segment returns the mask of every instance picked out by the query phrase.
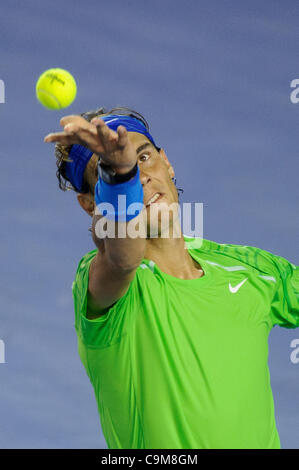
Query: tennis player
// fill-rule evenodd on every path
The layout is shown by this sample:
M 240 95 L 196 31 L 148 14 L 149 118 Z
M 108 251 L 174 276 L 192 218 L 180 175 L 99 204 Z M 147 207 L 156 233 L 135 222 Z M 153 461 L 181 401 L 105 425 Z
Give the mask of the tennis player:
M 268 366 L 268 334 L 275 325 L 287 328 L 299 327 L 299 268 L 284 258 L 255 247 L 220 243 L 201 238 L 190 239 L 181 233 L 176 237 L 178 220 L 175 214 L 169 217 L 169 228 L 177 228 L 165 238 L 162 214 L 166 207 L 178 202 L 178 193 L 174 181 L 174 170 L 164 151 L 157 146 L 143 117 L 137 113 L 121 108 L 106 112 L 103 108 L 81 116 L 66 116 L 60 121 L 64 131 L 50 134 L 45 138 L 45 142 L 56 142 L 59 184 L 62 189 L 74 188 L 81 206 L 92 218 L 92 232 L 95 248 L 84 256 L 79 263 L 73 287 L 75 318 L 79 353 L 95 392 L 103 433 L 109 448 L 118 449 L 145 449 L 257 448 L 280 449 L 280 441 L 275 421 L 274 405 Z M 103 228 L 113 217 L 117 226 L 128 229 L 130 223 L 135 223 L 145 231 L 145 236 L 130 237 L 128 231 L 122 239 L 118 234 L 102 238 Z M 120 207 L 118 195 L 126 196 L 126 207 Z M 160 217 L 153 219 L 151 213 L 153 207 Z M 135 204 L 138 210 L 130 211 L 130 204 Z

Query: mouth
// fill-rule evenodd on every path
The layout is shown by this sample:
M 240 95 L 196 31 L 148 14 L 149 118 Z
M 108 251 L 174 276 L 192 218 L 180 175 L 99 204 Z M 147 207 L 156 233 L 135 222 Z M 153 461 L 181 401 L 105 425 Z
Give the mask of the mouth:
M 146 204 L 146 207 L 148 207 L 152 204 L 160 200 L 163 196 L 162 194 L 157 192 L 158 193 L 156 193 L 150 198 Z

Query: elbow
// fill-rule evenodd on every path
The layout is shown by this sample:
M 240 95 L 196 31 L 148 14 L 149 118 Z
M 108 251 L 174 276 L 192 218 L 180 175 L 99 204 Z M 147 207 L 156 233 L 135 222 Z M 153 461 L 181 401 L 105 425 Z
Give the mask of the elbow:
M 137 260 L 132 261 L 132 260 L 127 259 L 124 257 L 117 259 L 110 259 L 110 262 L 114 269 L 118 271 L 120 273 L 126 274 L 135 271 L 141 263 L 141 259 L 137 261 Z
M 132 272 L 136 270 L 140 264 L 142 260 L 143 256 L 142 255 L 138 256 L 136 253 L 135 256 L 129 256 L 125 254 L 115 256 L 115 255 L 107 253 L 110 265 L 116 270 L 120 273 L 124 273 L 124 274 Z

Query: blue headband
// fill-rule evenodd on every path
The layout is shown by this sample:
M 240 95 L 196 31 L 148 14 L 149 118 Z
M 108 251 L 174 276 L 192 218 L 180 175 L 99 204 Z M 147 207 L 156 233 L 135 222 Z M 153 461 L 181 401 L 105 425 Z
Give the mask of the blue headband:
M 84 172 L 87 165 L 89 161 L 93 154 L 94 153 L 84 146 L 78 145 L 73 145 L 69 154 L 69 158 L 73 161 L 69 162 L 66 162 L 65 169 L 65 174 L 67 178 L 75 188 L 80 192 L 85 192 L 84 183 Z
M 72 161 L 65 164 L 65 174 L 67 178 L 75 188 L 80 192 L 84 192 L 84 171 L 89 161 L 93 154 L 94 153 L 87 148 L 80 145 L 72 145 L 69 157 Z M 122 125 L 126 128 L 128 132 L 136 132 L 144 135 L 151 141 L 154 146 L 156 146 L 153 138 L 144 125 L 139 119 L 124 115 L 110 115 L 106 116 L 97 116 L 102 119 L 110 129 L 117 131 L 118 126 Z
M 111 130 L 117 131 L 118 126 L 121 125 L 126 128 L 128 132 L 136 132 L 144 135 L 151 141 L 154 146 L 156 146 L 153 138 L 146 128 L 144 124 L 138 119 L 130 116 L 122 115 L 109 115 L 101 117 L 101 118 Z

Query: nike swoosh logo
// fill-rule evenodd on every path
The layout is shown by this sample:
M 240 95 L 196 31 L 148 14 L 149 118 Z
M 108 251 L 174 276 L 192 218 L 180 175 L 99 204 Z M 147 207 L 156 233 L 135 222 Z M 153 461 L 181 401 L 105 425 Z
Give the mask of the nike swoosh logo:
M 229 282 L 229 289 L 231 293 L 236 293 L 240 288 L 247 280 L 249 278 L 245 278 L 244 280 L 234 287 L 233 288 Z

